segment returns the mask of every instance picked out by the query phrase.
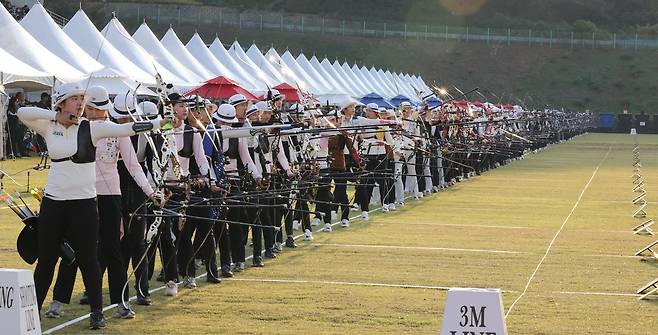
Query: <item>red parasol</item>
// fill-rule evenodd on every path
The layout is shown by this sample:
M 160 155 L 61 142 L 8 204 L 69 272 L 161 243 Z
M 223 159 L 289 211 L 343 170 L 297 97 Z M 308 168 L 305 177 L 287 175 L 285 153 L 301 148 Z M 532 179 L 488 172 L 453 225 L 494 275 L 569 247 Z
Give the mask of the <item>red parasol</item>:
M 205 98 L 222 99 L 227 99 L 233 95 L 238 94 L 242 94 L 249 100 L 257 100 L 257 97 L 234 81 L 223 76 L 219 76 L 209 80 L 202 85 L 187 92 L 185 95 L 193 94 L 198 92 L 199 95 Z

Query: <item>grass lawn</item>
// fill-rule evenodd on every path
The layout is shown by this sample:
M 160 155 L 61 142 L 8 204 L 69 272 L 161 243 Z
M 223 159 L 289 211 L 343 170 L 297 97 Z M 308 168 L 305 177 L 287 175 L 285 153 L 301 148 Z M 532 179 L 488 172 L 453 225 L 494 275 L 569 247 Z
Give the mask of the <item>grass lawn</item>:
M 439 332 L 447 287 L 502 288 L 505 311 L 520 296 L 506 320 L 509 334 L 649 334 L 658 324 L 653 317 L 658 307 L 654 301 L 638 301 L 635 290 L 658 275 L 658 263 L 629 256 L 656 238 L 632 235 L 631 228 L 642 221 L 630 217 L 636 207 L 630 201 L 635 195 L 631 190 L 633 136 L 622 134 L 590 134 L 549 148 L 542 152 L 460 183 L 448 190 L 418 201 L 408 200 L 406 206 L 393 212 L 373 214 L 368 222 L 354 219 L 349 229 L 336 228 L 332 233 L 316 233 L 314 242 L 300 242 L 296 250 L 286 249 L 277 260 L 267 261 L 263 269 L 251 269 L 216 286 L 200 281 L 197 290 L 181 289 L 177 298 L 165 298 L 161 291 L 153 293 L 154 305 L 149 307 L 134 306 L 137 316 L 134 320 L 110 319 L 105 334 L 215 333 L 220 334 L 435 334 Z M 649 218 L 653 216 L 658 198 L 658 136 L 640 135 L 639 140 L 647 193 Z M 30 268 L 16 254 L 14 241 L 22 225 L 10 210 L 1 209 L 0 267 Z M 75 304 L 67 307 L 65 317 L 57 320 L 45 319 L 41 328 L 45 330 L 88 312 L 87 307 Z M 2 170 L 12 173 L 37 162 L 23 160 L 2 162 Z M 60 333 L 87 333 L 88 320 L 63 329 Z M 44 184 L 45 172 L 32 172 L 32 185 Z M 76 284 L 75 301 L 83 289 L 81 280 Z M 14 177 L 21 183 L 27 182 L 24 174 Z M 533 279 L 528 281 L 542 259 Z M 152 282 L 152 288 L 160 287 L 160 283 Z

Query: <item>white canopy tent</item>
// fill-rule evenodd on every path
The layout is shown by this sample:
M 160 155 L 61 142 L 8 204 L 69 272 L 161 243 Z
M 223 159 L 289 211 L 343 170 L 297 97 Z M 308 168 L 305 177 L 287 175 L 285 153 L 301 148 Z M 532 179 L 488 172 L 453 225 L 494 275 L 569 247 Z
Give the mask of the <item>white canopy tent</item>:
M 130 79 L 123 77 L 118 73 L 113 76 L 108 76 L 100 77 L 92 76 L 82 81 L 83 87 L 98 86 L 102 86 L 107 90 L 109 95 L 114 95 L 125 94 L 127 91 L 137 95 L 153 96 L 157 96 L 157 94 L 151 90 Z
M 389 99 L 393 97 L 392 93 L 387 89 L 376 79 L 374 77 L 370 71 L 364 66 L 360 69 L 363 75 L 366 80 L 370 81 L 377 90 L 375 92 L 382 96 L 385 99 Z
M 176 34 L 171 26 L 160 41 L 165 48 L 181 63 L 191 71 L 199 76 L 204 81 L 214 78 L 215 76 L 196 60 L 185 47 Z
M 143 71 L 124 56 L 105 39 L 96 28 L 87 16 L 81 8 L 63 28 L 64 32 L 84 50 L 89 55 L 108 68 L 114 70 L 114 72 L 109 72 L 105 75 L 119 74 L 123 77 L 132 79 L 139 82 L 149 84 L 155 84 L 155 79 Z
M 22 28 L 18 22 L 10 15 L 4 7 L 0 6 L 0 32 L 0 48 L 26 64 L 37 70 L 48 74 L 49 79 L 34 77 L 25 77 L 15 74 L 7 74 L 3 79 L 5 83 L 9 82 L 26 81 L 37 81 L 42 84 L 48 86 L 54 86 L 54 77 L 61 81 L 74 81 L 82 79 L 86 75 L 81 72 L 58 57 L 38 42 L 35 38 Z
M 112 18 L 101 32 L 106 39 L 108 41 L 128 59 L 145 72 L 154 78 L 158 72 L 165 82 L 177 85 L 190 86 L 194 84 L 187 81 L 168 70 L 167 68 L 159 63 L 145 50 L 138 44 L 128 32 L 117 18 Z
M 335 78 L 324 70 L 319 61 L 314 54 L 309 61 L 314 70 L 318 73 L 320 77 L 326 81 L 333 88 L 335 93 L 346 94 L 350 94 L 350 92 L 347 92 L 347 89 L 341 86 L 335 79 Z
M 301 87 L 316 95 L 326 93 L 329 91 L 324 88 L 309 75 L 296 61 L 294 57 L 287 49 L 281 56 L 281 59 L 290 70 L 294 73 L 297 78 L 301 80 L 300 87 Z
M 261 91 L 266 91 L 267 87 L 271 87 L 275 86 L 280 83 L 272 78 L 266 73 L 257 66 L 246 54 L 244 50 L 241 46 L 237 40 L 232 44 L 227 51 L 232 58 L 241 66 L 248 72 L 253 73 L 252 77 L 254 77 L 254 81 L 258 86 Z M 263 84 L 258 85 L 260 81 Z
M 244 85 L 245 79 L 228 69 L 225 65 L 215 58 L 198 33 L 195 33 L 185 46 L 187 50 L 197 61 L 205 66 L 208 71 L 212 74 L 213 78 L 221 75 L 237 82 L 242 85 Z
M 335 70 L 328 59 L 324 58 L 318 65 L 322 67 L 323 71 L 333 79 L 343 92 L 348 94 L 353 97 L 360 97 L 357 91 L 350 82 L 344 79 L 342 75 Z
M 376 85 L 382 89 L 382 93 L 380 93 L 385 99 L 389 99 L 397 95 L 397 93 L 384 82 L 379 76 L 377 72 L 374 67 L 372 67 L 368 70 L 366 69 L 367 72 L 374 81 Z
M 395 83 L 388 78 L 382 69 L 378 69 L 375 73 L 376 77 L 377 78 L 388 88 L 389 88 L 392 93 L 393 97 L 400 95 L 406 95 L 406 92 L 396 83 Z
M 271 47 L 264 56 L 267 61 L 284 77 L 285 81 L 291 85 L 299 88 L 302 90 L 312 92 L 309 85 L 306 81 L 303 76 L 299 75 L 289 66 L 287 64 L 273 47 Z
M 184 66 L 170 53 L 165 49 L 145 22 L 144 21 L 132 36 L 137 43 L 145 49 L 154 59 L 168 70 L 180 78 L 188 82 L 195 83 L 200 83 L 204 80 L 189 70 Z
M 340 93 L 332 86 L 317 72 L 303 53 L 300 53 L 295 60 L 300 67 L 306 72 L 314 84 L 320 91 L 318 94 L 324 95 L 329 94 L 335 94 Z
M 224 47 L 218 36 L 216 36 L 212 44 L 210 45 L 209 50 L 214 57 L 228 69 L 238 77 L 244 80 L 240 82 L 248 91 L 262 91 L 266 90 L 266 86 L 261 81 L 256 79 L 253 75 L 234 59 Z
M 366 90 L 359 85 L 360 83 L 349 75 L 338 62 L 336 59 L 333 64 L 330 65 L 337 74 L 342 78 L 344 82 L 348 83 L 354 92 L 353 96 L 362 96 L 367 94 Z
M 66 62 L 77 69 L 82 73 L 89 74 L 95 71 L 101 70 L 104 66 L 95 60 L 85 52 L 58 26 L 40 3 L 36 3 L 30 10 L 26 16 L 20 22 L 21 26 L 46 48 Z
M 28 65 L 22 62 L 4 50 L 0 48 L 0 157 L 5 158 L 5 145 L 6 131 L 5 127 L 7 116 L 6 110 L 8 105 L 9 96 L 5 93 L 4 88 L 5 81 L 4 80 L 5 76 L 13 78 L 22 78 L 22 80 L 30 80 L 42 83 L 51 80 L 52 76 L 47 73 L 39 71 Z
M 365 77 L 360 68 L 355 64 L 350 68 L 355 75 L 360 81 L 367 89 L 368 93 L 374 92 L 377 93 L 377 88 L 371 80 Z
M 270 77 L 276 81 L 276 85 L 286 82 L 289 84 L 294 84 L 290 82 L 287 82 L 285 77 L 264 57 L 261 50 L 253 43 L 246 52 L 246 54 L 254 64 L 255 64 Z
M 367 85 L 363 83 L 361 79 L 355 74 L 347 62 L 346 62 L 339 66 L 343 69 L 343 70 L 347 76 L 359 89 L 360 93 L 360 95 L 364 95 L 371 92 L 373 90 L 369 90 Z

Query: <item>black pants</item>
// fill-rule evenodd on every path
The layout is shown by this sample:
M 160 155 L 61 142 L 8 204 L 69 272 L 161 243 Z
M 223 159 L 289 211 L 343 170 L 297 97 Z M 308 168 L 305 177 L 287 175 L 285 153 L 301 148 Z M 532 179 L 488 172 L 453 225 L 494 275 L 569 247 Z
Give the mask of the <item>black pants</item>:
M 23 142 L 25 135 L 26 131 L 24 126 L 20 122 L 17 117 L 13 116 L 8 116 L 8 126 L 10 134 L 10 152 L 15 156 L 27 156 L 27 151 Z
M 318 195 L 317 193 L 318 202 L 316 208 L 317 211 L 324 213 L 324 223 L 331 223 L 331 211 L 333 207 L 333 204 L 322 203 L 325 202 L 331 202 L 338 203 L 341 210 L 341 219 L 349 219 L 350 208 L 349 201 L 347 194 L 347 179 L 348 173 L 344 171 L 328 169 L 322 169 L 320 172 L 320 178 L 318 182 Z M 331 195 L 331 185 L 332 181 L 335 183 L 333 197 Z
M 38 253 L 38 262 L 34 274 L 35 286 L 38 303 L 40 311 L 52 282 L 55 266 L 59 257 L 59 248 L 63 239 L 67 240 L 75 252 L 78 264 L 81 270 L 85 288 L 88 294 L 91 311 L 100 310 L 102 306 L 101 277 L 97 252 L 99 228 L 97 204 L 95 198 L 86 199 L 57 201 L 44 196 L 41 204 L 38 236 L 39 240 Z
M 233 262 L 245 262 L 245 247 L 250 226 L 237 223 L 228 223 L 231 249 L 231 254 Z M 256 212 L 249 208 L 237 206 L 231 206 L 227 212 L 227 220 L 231 221 L 251 224 L 256 221 Z M 235 181 L 231 181 L 231 194 L 236 195 L 241 193 L 239 182 Z
M 275 233 L 273 228 L 253 227 L 252 228 L 253 256 L 262 255 L 263 247 L 267 250 L 272 250 L 275 238 Z M 248 201 L 268 206 L 257 209 L 251 209 L 256 211 L 257 217 L 255 223 L 262 226 L 269 226 L 273 227 L 274 223 L 271 217 L 272 212 L 269 207 L 273 202 L 271 199 L 259 198 L 253 199 L 253 198 Z
M 294 234 L 292 227 L 292 222 L 293 216 L 289 214 L 289 211 L 286 206 L 290 201 L 288 192 L 284 192 L 280 194 L 284 197 L 280 198 L 276 198 L 274 201 L 274 204 L 280 205 L 273 208 L 273 214 L 274 226 L 281 226 L 282 219 L 284 221 L 285 231 L 287 236 L 293 236 Z M 274 190 L 278 190 L 282 189 L 289 188 L 289 185 L 279 176 L 274 176 L 272 185 Z M 283 230 L 279 230 L 276 236 L 276 242 L 283 243 Z
M 369 211 L 369 205 L 375 182 L 380 185 L 379 187 L 381 202 L 385 201 L 387 187 L 386 185 L 388 180 L 385 173 L 380 173 L 387 170 L 388 160 L 385 154 L 380 155 L 371 155 L 367 156 L 366 170 L 369 172 L 366 176 L 361 178 L 362 184 L 358 185 L 361 190 L 359 194 L 361 211 Z
M 147 269 L 149 268 L 149 257 L 145 257 L 146 249 L 145 236 L 146 238 L 147 224 L 154 218 L 139 217 L 131 214 L 146 214 L 148 211 L 146 206 L 142 206 L 146 198 L 141 189 L 133 189 L 131 190 L 122 190 L 122 214 L 124 229 L 124 236 L 121 242 L 122 252 L 124 263 L 124 271 L 127 272 L 130 261 L 132 260 L 132 264 L 135 274 L 135 286 L 138 296 L 149 296 L 149 285 L 148 281 L 149 277 Z
M 99 224 L 99 261 L 102 267 L 107 267 L 111 304 L 121 303 L 121 291 L 127 279 L 127 275 L 122 255 L 120 233 L 120 225 L 122 224 L 121 211 L 121 195 L 98 195 L 98 202 Z M 124 296 L 125 301 L 129 299 L 128 290 L 126 290 Z
M 415 151 L 415 171 L 417 182 L 418 187 L 418 191 L 422 193 L 426 190 L 426 181 L 424 173 L 424 169 L 427 163 L 425 157 L 425 153 L 421 151 Z

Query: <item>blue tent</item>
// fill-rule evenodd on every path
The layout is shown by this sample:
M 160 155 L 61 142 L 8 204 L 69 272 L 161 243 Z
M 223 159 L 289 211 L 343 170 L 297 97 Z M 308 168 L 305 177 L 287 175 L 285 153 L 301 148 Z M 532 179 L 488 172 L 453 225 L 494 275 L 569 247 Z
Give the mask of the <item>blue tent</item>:
M 390 103 L 396 107 L 398 107 L 400 106 L 402 102 L 409 102 L 413 104 L 408 97 L 407 97 L 403 95 L 399 95 L 394 97 L 390 100 Z
M 368 94 L 361 99 L 360 98 L 360 102 L 364 104 L 375 103 L 379 105 L 381 107 L 390 108 L 394 108 L 394 106 L 392 105 L 381 96 L 378 94 L 373 92 Z
M 441 100 L 440 100 L 434 96 L 432 96 L 426 100 L 427 102 L 429 107 L 432 108 L 439 106 L 441 104 Z

